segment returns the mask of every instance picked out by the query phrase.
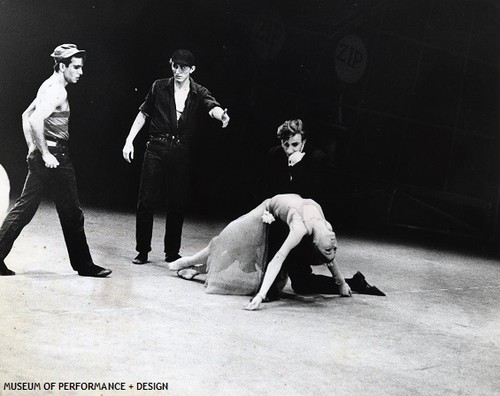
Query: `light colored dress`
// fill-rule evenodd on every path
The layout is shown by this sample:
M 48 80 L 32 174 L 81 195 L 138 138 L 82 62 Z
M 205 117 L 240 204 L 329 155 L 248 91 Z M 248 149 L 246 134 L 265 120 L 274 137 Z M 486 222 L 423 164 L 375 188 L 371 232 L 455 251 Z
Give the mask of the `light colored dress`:
M 296 216 L 301 219 L 304 204 L 314 202 L 310 200 L 306 200 L 295 194 L 282 194 L 266 200 L 251 211 L 228 224 L 217 237 L 213 238 L 209 245 L 209 253 L 207 261 L 207 275 L 205 283 L 206 292 L 210 294 L 225 294 L 252 295 L 258 292 L 266 268 L 268 246 L 267 242 L 269 223 L 275 220 L 290 223 L 292 217 Z

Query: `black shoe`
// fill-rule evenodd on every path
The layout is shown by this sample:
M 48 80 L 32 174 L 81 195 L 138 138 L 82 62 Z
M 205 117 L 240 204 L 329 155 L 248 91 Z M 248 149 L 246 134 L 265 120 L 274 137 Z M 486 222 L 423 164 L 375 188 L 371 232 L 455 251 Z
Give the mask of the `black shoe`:
M 1 260 L 0 263 L 0 276 L 10 276 L 15 275 L 15 272 L 7 268 L 3 260 Z
M 356 291 L 362 290 L 369 286 L 365 279 L 364 275 L 360 272 L 359 271 L 355 273 L 355 275 L 350 279 L 345 279 L 348 284 L 351 288 L 351 290 Z
M 359 271 L 350 279 L 346 279 L 346 281 L 350 287 L 352 291 L 354 291 L 360 294 L 374 295 L 383 296 L 387 296 L 375 286 L 373 286 L 367 283 L 363 274 Z
M 173 254 L 175 255 L 166 255 L 165 260 L 165 262 L 172 262 L 182 257 L 182 256 L 178 254 Z
M 148 253 L 139 253 L 132 261 L 132 263 L 137 264 L 144 264 L 148 262 Z
M 106 269 L 101 267 L 94 264 L 93 263 L 90 267 L 84 270 L 78 271 L 78 275 L 82 276 L 91 277 L 103 278 L 106 277 L 112 273 L 111 269 Z

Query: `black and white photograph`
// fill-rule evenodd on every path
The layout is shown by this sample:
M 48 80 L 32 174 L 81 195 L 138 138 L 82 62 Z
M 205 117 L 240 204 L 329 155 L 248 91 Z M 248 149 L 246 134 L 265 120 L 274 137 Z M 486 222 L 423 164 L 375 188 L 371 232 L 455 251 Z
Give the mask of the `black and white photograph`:
M 500 395 L 500 60 L 500 1 L 489 0 L 0 0 L 0 396 L 48 395 L 63 396 L 212 396 Z

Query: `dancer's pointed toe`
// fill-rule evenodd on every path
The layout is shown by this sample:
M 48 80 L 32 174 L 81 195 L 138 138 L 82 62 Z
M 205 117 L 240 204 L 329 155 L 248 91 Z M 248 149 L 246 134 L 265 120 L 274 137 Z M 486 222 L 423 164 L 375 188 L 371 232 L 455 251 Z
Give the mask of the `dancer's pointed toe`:
M 185 268 L 177 271 L 177 275 L 182 278 L 187 280 L 191 280 L 200 273 L 194 268 Z

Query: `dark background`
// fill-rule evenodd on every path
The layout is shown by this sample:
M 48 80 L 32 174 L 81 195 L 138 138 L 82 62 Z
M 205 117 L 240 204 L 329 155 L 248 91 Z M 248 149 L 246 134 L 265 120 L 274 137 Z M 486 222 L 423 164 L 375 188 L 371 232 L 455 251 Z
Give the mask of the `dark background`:
M 348 0 L 231 1 L 227 0 L 142 1 L 118 0 L 107 1 L 5 0 L 0 2 L 0 162 L 10 175 L 13 199 L 20 193 L 26 172 L 26 148 L 21 127 L 21 114 L 35 96 L 40 83 L 52 73 L 51 51 L 61 43 L 75 43 L 88 52 L 84 75 L 78 84 L 68 87 L 71 107 L 71 149 L 83 205 L 116 210 L 134 211 L 147 132 L 143 130 L 136 140 L 136 159 L 130 166 L 120 156 L 125 137 L 153 80 L 171 75 L 167 61 L 175 48 L 189 48 L 197 57 L 197 69 L 192 78 L 208 88 L 229 112 L 232 121 L 227 129 L 208 117 L 202 118 L 190 210 L 194 213 L 234 217 L 256 204 L 262 160 L 268 148 L 276 144 L 275 131 L 287 118 L 303 118 L 310 140 L 327 152 L 332 166 L 330 194 L 326 207 L 338 232 L 382 232 L 424 234 L 495 251 L 500 241 L 500 158 L 499 126 L 500 6 L 494 0 Z

